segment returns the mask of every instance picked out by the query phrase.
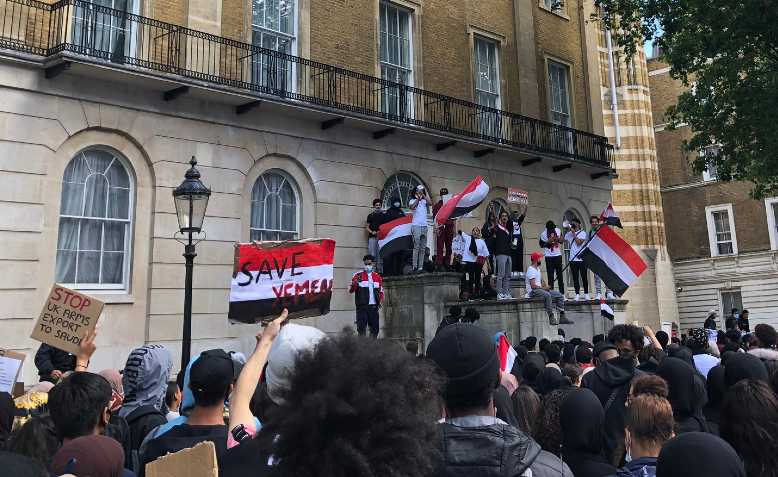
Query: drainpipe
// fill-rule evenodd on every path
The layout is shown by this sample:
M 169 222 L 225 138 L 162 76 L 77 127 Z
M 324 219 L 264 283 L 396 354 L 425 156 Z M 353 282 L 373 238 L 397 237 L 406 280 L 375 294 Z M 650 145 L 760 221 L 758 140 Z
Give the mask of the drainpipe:
M 616 86 L 615 77 L 612 41 L 611 32 L 608 28 L 606 32 L 606 39 L 608 55 L 608 64 L 609 82 L 611 97 L 611 109 L 613 113 L 613 117 L 615 133 L 616 149 L 620 148 L 621 144 L 621 140 L 618 105 Z

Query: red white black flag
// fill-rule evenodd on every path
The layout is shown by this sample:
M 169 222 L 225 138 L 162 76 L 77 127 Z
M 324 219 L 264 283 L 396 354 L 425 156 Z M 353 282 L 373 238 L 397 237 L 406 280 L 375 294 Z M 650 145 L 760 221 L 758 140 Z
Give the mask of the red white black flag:
M 479 175 L 460 193 L 455 195 L 443 205 L 435 216 L 435 220 L 438 225 L 444 224 L 447 220 L 459 218 L 465 215 L 478 207 L 486 198 L 489 192 L 489 186 Z
M 328 239 L 313 239 L 309 240 L 236 244 L 236 252 L 233 276 L 231 281 L 228 319 L 232 322 L 255 323 L 265 318 L 278 316 L 284 308 L 288 309 L 291 318 L 297 318 L 322 315 L 329 313 L 333 284 L 333 266 L 335 241 Z
M 605 224 L 611 226 L 615 226 L 621 228 L 623 228 L 619 217 L 613 208 L 612 203 L 609 203 L 607 207 L 603 211 L 600 216 L 600 221 Z
M 630 286 L 647 268 L 646 264 L 633 248 L 608 226 L 602 226 L 583 249 L 579 255 L 589 269 L 604 281 L 608 289 L 612 290 L 615 295 L 622 296 Z
M 399 251 L 413 248 L 413 241 L 411 228 L 412 216 L 408 215 L 383 224 L 379 228 L 378 238 L 379 244 L 379 253 L 381 257 L 385 257 Z

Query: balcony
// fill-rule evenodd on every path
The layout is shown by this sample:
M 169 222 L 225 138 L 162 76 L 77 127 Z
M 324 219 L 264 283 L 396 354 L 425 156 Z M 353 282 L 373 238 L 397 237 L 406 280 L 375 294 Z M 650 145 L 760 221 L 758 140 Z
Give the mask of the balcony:
M 550 157 L 603 169 L 611 169 L 612 147 L 604 137 L 444 95 L 271 50 L 79 0 L 61 0 L 51 4 L 33 0 L 0 0 L 0 49 L 27 56 L 44 64 L 47 77 L 52 77 L 73 63 L 97 64 L 113 70 L 137 73 L 175 82 L 180 86 L 165 93 L 170 100 L 190 86 L 217 90 L 253 99 L 314 109 L 332 116 L 322 127 L 334 125 L 344 117 L 364 119 L 384 125 L 386 130 L 401 128 L 434 135 L 446 139 L 438 144 L 439 149 L 458 142 L 477 145 L 476 155 L 498 149 Z M 250 109 L 252 101 L 242 106 Z M 606 172 L 591 175 L 602 177 Z

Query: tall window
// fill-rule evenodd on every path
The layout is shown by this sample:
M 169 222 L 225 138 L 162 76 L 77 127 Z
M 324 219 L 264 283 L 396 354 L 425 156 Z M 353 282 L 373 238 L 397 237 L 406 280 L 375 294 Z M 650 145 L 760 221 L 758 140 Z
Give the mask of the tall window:
M 279 171 L 270 171 L 262 174 L 256 181 L 252 190 L 250 236 L 251 241 L 280 240 L 290 240 L 299 238 L 299 203 L 295 185 L 287 175 Z
M 126 21 L 126 16 L 123 12 L 134 12 L 134 0 L 92 0 L 88 3 L 83 2 L 77 4 L 74 11 L 73 38 L 73 43 L 93 53 L 102 53 L 105 58 L 118 59 L 124 57 L 126 49 L 129 45 L 130 31 Z M 115 12 L 98 7 L 105 7 L 116 10 Z
M 702 177 L 704 182 L 714 181 L 718 179 L 717 169 L 714 161 L 715 157 L 719 155 L 720 151 L 720 147 L 717 145 L 711 145 L 700 151 L 699 155 L 706 158 L 707 167 L 702 173 Z
M 295 54 L 296 28 L 296 7 L 295 0 L 252 0 L 252 43 L 263 48 L 288 54 Z M 266 87 L 288 91 L 293 91 L 293 71 L 291 62 L 263 54 L 253 56 L 252 76 L 254 82 Z
M 79 153 L 67 166 L 63 176 L 55 277 L 57 282 L 83 289 L 126 289 L 128 283 L 132 217 L 133 183 L 124 161 L 116 154 L 105 149 L 93 148 Z
M 382 78 L 403 85 L 413 85 L 411 46 L 411 12 L 387 2 L 380 2 L 380 65 Z M 406 96 L 403 89 L 395 86 L 388 86 L 383 88 L 382 101 L 383 112 L 396 116 L 408 116 L 410 109 L 410 98 Z
M 722 311 L 724 314 L 726 316 L 730 314 L 732 309 L 742 310 L 743 307 L 741 291 L 738 287 L 737 289 L 724 290 L 720 290 L 721 301 L 722 305 Z
M 771 248 L 774 250 L 778 250 L 778 197 L 765 199 L 765 203 L 767 215 L 767 221 L 769 230 L 769 234 L 771 242 Z
M 498 49 L 495 42 L 476 36 L 474 36 L 475 96 L 476 103 L 491 108 L 500 109 L 500 82 L 498 64 Z M 481 130 L 482 134 L 493 137 L 499 137 L 501 117 L 499 113 L 483 111 L 479 115 Z
M 569 85 L 569 68 L 564 64 L 549 60 L 548 63 L 548 68 L 550 95 L 550 116 L 553 123 L 569 127 L 571 126 L 570 100 Z
M 388 208 L 391 204 L 394 198 L 399 198 L 401 203 L 401 207 L 405 209 L 409 208 L 409 200 L 413 198 L 413 194 L 417 186 L 423 183 L 415 176 L 408 173 L 400 172 L 389 177 L 384 186 L 382 193 L 382 200 L 384 208 Z
M 732 207 L 730 203 L 725 205 L 713 206 L 706 207 L 706 214 L 710 246 L 711 256 L 716 256 L 737 254 L 737 246 Z

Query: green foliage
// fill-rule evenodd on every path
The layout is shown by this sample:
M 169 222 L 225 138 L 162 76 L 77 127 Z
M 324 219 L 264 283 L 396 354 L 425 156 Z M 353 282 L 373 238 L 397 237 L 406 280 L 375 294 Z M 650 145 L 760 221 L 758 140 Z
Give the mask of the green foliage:
M 662 50 L 662 60 L 669 64 L 672 76 L 682 81 L 690 90 L 680 96 L 677 105 L 668 111 L 672 125 L 689 125 L 695 135 L 684 146 L 689 151 L 699 151 L 712 144 L 720 145 L 720 154 L 697 157 L 694 166 L 700 172 L 709 160 L 716 166 L 720 180 L 750 180 L 754 185 L 753 196 L 760 197 L 778 192 L 778 0 L 595 0 L 603 27 L 610 28 L 618 45 L 631 55 L 644 41 L 653 40 Z

